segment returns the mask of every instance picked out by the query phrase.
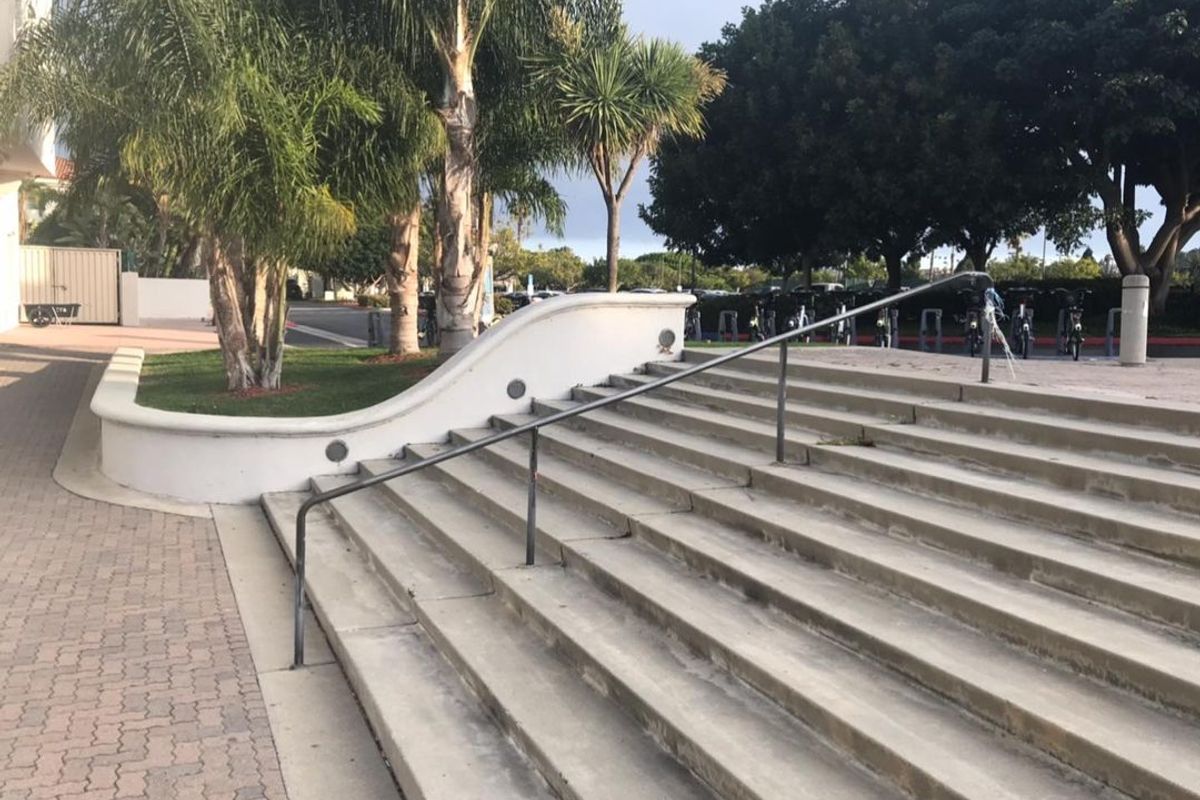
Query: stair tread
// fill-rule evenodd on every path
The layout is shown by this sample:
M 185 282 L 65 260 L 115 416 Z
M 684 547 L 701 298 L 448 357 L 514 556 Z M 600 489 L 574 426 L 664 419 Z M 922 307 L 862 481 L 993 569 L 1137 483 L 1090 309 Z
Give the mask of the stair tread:
M 687 599 L 669 604 L 676 613 L 687 608 L 687 618 L 708 620 L 714 614 L 720 614 L 726 642 L 735 648 L 743 647 L 734 631 L 747 632 L 765 619 L 764 640 L 756 644 L 756 652 L 791 653 L 771 657 L 782 678 L 804 692 L 815 691 L 822 706 L 843 715 L 862 685 L 884 682 L 887 688 L 875 690 L 890 697 L 897 691 L 905 696 L 856 721 L 884 740 L 887 747 L 917 759 L 938 777 L 966 788 L 966 796 L 1005 797 L 1000 785 L 1012 787 L 1013 797 L 1031 796 L 1026 791 L 1048 791 L 1046 781 L 1061 779 L 1056 771 L 1034 758 L 1021 769 L 1033 768 L 1040 776 L 1000 781 L 1001 768 L 994 778 L 981 778 L 969 764 L 981 751 L 962 756 L 961 762 L 946 766 L 947 755 L 939 750 L 962 736 L 970 736 L 977 748 L 988 747 L 989 757 L 1014 770 L 1014 760 L 1029 757 L 1021 747 L 1001 746 L 1002 755 L 997 757 L 994 740 L 979 724 L 909 687 L 880 668 L 873 667 L 780 615 L 746 603 L 727 592 L 720 592 L 721 599 L 704 599 L 704 594 L 712 594 L 712 583 L 681 575 L 653 549 L 641 548 L 633 561 L 644 566 L 637 573 L 648 577 L 636 582 L 644 594 L 651 583 L 688 583 Z M 598 545 L 629 545 L 630 539 L 574 540 L 562 542 L 568 553 L 596 562 L 622 580 L 632 580 L 627 559 L 619 568 L 609 562 L 608 547 L 594 548 Z M 829 679 L 816 677 L 822 669 L 808 663 L 814 658 L 823 665 L 835 658 L 837 666 L 828 667 L 841 674 L 847 664 L 856 664 L 856 681 L 852 687 L 830 686 Z M 497 579 L 514 591 L 521 590 L 517 581 L 532 571 L 508 568 L 497 571 Z M 486 510 L 479 509 L 461 515 L 458 527 L 490 524 Z M 497 478 L 519 489 L 518 478 L 491 470 L 491 480 L 482 481 L 492 489 L 479 495 L 494 498 Z M 449 502 L 457 494 L 446 488 L 442 498 L 431 496 L 419 501 L 432 506 Z M 566 609 L 537 604 L 536 608 L 550 616 L 568 613 Z M 797 637 L 814 641 L 799 647 L 779 644 Z M 1056 797 L 1071 796 L 1063 786 L 1073 786 L 1068 778 L 1063 785 L 1055 784 Z M 612 648 L 625 642 L 633 653 L 638 652 L 628 635 L 613 642 Z M 644 517 L 651 520 L 689 516 L 684 514 L 652 514 Z M 566 595 L 582 603 L 588 595 L 578 588 Z M 805 663 L 802 680 L 795 678 L 793 661 Z M 540 528 L 550 536 L 557 533 L 539 518 Z M 658 590 L 672 595 L 673 587 L 662 586 Z M 645 563 L 656 562 L 655 571 L 648 572 Z M 932 735 L 936 743 L 930 747 L 923 742 Z M 1092 796 L 1092 787 L 1078 796 Z
M 959 413 L 988 417 L 1035 426 L 1051 425 L 1058 428 L 1069 429 L 1102 442 L 1107 438 L 1123 438 L 1156 442 L 1168 446 L 1200 450 L 1200 441 L 1193 435 L 1179 434 L 1161 429 L 1057 415 L 1049 413 L 1018 409 L 986 404 L 939 401 L 920 404 L 917 409 L 918 421 L 923 417 L 922 410 L 935 412 L 944 410 Z
M 397 780 L 406 796 L 435 800 L 459 800 L 465 797 L 512 798 L 553 798 L 548 785 L 522 754 L 515 749 L 455 672 L 418 627 L 413 616 L 395 606 L 391 616 L 368 619 L 355 612 L 362 596 L 394 600 L 381 581 L 348 545 L 336 523 L 316 509 L 307 533 L 309 596 L 321 614 L 327 632 L 388 757 Z M 280 542 L 293 561 L 289 523 L 307 493 L 266 494 L 262 499 Z M 454 753 L 453 763 L 448 762 L 447 753 Z M 392 679 L 401 673 L 405 680 Z
M 544 441 L 553 441 L 600 459 L 612 457 L 619 458 L 622 464 L 647 474 L 651 474 L 686 491 L 725 487 L 737 485 L 735 481 L 693 466 L 676 462 L 664 457 L 616 443 L 609 442 L 564 425 L 554 425 L 541 428 L 540 435 Z M 507 415 L 496 419 L 506 426 L 513 427 L 537 420 L 537 415 Z
M 1063 636 L 1082 641 L 1137 662 L 1165 675 L 1200 677 L 1200 652 L 1194 644 L 1150 626 L 1134 617 L 1099 606 L 1058 591 L 1004 575 L 939 550 L 866 531 L 776 497 L 746 490 L 717 490 L 710 493 L 715 499 L 763 517 L 795 526 L 807 537 L 819 537 L 832 546 L 925 582 L 929 582 L 969 600 L 982 603 L 1036 623 Z M 770 467 L 766 469 L 800 483 L 807 481 L 809 469 Z
M 689 449 L 707 452 L 715 456 L 747 467 L 760 464 L 770 463 L 771 459 L 758 450 L 723 440 L 668 427 L 626 415 L 608 409 L 589 412 L 581 416 L 588 419 L 624 428 L 652 440 L 678 442 Z M 559 400 L 555 401 L 538 401 L 539 405 L 558 411 L 566 410 L 581 404 L 576 401 Z
M 602 668 L 622 690 L 635 695 L 696 748 L 725 764 L 734 777 L 756 797 L 771 798 L 899 798 L 899 793 L 880 784 L 877 779 L 832 748 L 782 710 L 636 616 L 624 605 L 568 570 L 509 570 L 500 577 L 512 593 Z
M 683 415 L 691 419 L 702 420 L 711 424 L 716 424 L 732 433 L 743 433 L 761 437 L 769 437 L 773 442 L 776 437 L 776 424 L 732 415 L 662 398 L 642 396 L 624 401 L 621 405 L 640 407 L 667 415 Z M 824 433 L 791 424 L 786 433 L 787 442 L 810 446 L 828 438 Z M 611 387 L 591 387 L 580 391 L 587 397 L 609 396 L 621 391 Z
M 1200 653 L 1195 648 L 1124 613 L 1106 609 L 1064 593 L 1001 573 L 943 551 L 874 533 L 801 505 L 760 492 L 734 488 L 696 491 L 695 495 L 731 505 L 749 515 L 766 514 L 774 521 L 790 524 L 804 519 L 803 535 L 921 583 L 934 585 L 957 596 L 1052 631 L 1056 635 L 1104 652 L 1119 654 L 1161 675 L 1200 675 Z M 834 478 L 811 468 L 760 467 L 784 479 L 806 484 Z M 1060 550 L 1074 550 L 1074 562 L 1085 561 L 1089 549 L 1079 542 L 1073 549 L 1067 537 L 1046 537 L 1049 550 L 1056 539 Z M 910 497 L 920 510 L 908 513 L 926 513 L 931 504 L 893 490 L 887 497 L 903 510 Z M 1180 568 L 1174 584 L 1187 598 L 1195 598 L 1196 591 L 1187 587 L 1186 577 L 1195 573 Z M 852 493 L 890 491 L 872 484 L 856 488 L 842 481 L 837 484 Z M 1097 559 L 1100 563 L 1088 564 L 1094 570 L 1106 570 L 1114 559 Z M 543 471 L 546 478 L 554 478 L 555 465 L 547 465 Z M 622 497 L 609 497 L 615 509 L 623 508 Z M 941 508 L 941 515 L 953 514 L 953 509 Z M 580 445 L 586 447 L 588 437 L 580 436 Z M 625 489 L 626 497 L 637 496 L 633 490 Z M 1038 535 L 1024 534 L 1026 541 Z M 957 522 L 963 520 L 959 508 Z M 636 519 L 647 515 L 631 514 Z
M 375 488 L 337 498 L 329 503 L 344 524 L 376 560 L 386 560 L 397 567 L 407 597 L 428 598 L 469 596 L 491 591 L 480 579 L 451 560 L 410 521 L 399 513 L 397 507 Z M 326 491 L 351 480 L 343 476 L 314 478 L 313 485 L 319 491 Z M 378 468 L 393 468 L 399 466 L 401 461 L 375 463 Z
M 816 392 L 852 395 L 857 398 L 874 399 L 885 402 L 898 402 L 910 406 L 920 402 L 910 395 L 880 391 L 856 387 L 849 387 L 832 384 L 826 384 L 789 378 L 787 383 L 790 389 L 811 390 Z M 714 368 L 696 377 L 708 376 L 732 379 L 760 387 L 768 395 L 773 395 L 777 388 L 777 380 L 742 371 Z M 664 374 L 680 372 L 693 366 L 684 362 L 655 362 L 651 367 L 653 371 Z
M 679 504 L 641 492 L 630 493 L 629 488 L 614 478 L 593 472 L 566 459 L 550 453 L 539 451 L 538 464 L 539 486 L 545 486 L 549 492 L 573 493 L 607 505 L 618 503 L 628 504 L 623 508 L 630 514 L 655 513 L 678 510 Z M 501 458 L 515 470 L 527 468 L 529 448 L 527 441 L 508 440 L 487 448 L 493 456 Z M 455 430 L 454 435 L 465 441 L 476 441 L 495 433 L 489 429 Z
M 1170 468 L 1109 459 L 1073 451 L 1018 442 L 996 437 L 957 431 L 952 431 L 920 425 L 884 426 L 868 424 L 868 433 L 876 431 L 885 432 L 891 437 L 923 442 L 956 444 L 979 451 L 1000 451 L 1022 458 L 1056 462 L 1100 473 L 1108 473 L 1167 484 L 1194 491 L 1200 491 L 1200 474 L 1193 474 Z
M 389 487 L 404 492 L 407 484 L 424 478 L 429 492 L 436 491 L 438 473 L 454 478 L 459 486 L 471 492 L 462 499 L 469 500 L 476 495 L 495 501 L 498 507 L 510 510 L 523 520 L 526 511 L 527 487 L 501 473 L 474 455 L 441 463 L 422 474 L 411 475 L 392 483 Z M 565 539 L 584 538 L 612 538 L 626 535 L 627 531 L 618 529 L 595 517 L 580 514 L 567 502 L 553 495 L 539 496 L 538 507 L 538 524 L 550 524 L 564 532 Z M 489 556 L 488 564 L 509 566 L 517 562 L 524 551 L 519 544 L 517 552 L 512 548 L 517 536 L 511 532 L 502 532 L 494 536 L 483 537 L 483 543 Z M 445 445 L 413 446 L 413 451 L 422 455 L 428 455 L 445 450 Z M 369 462 L 363 466 L 369 470 L 375 470 L 377 464 Z
M 1140 764 L 1176 784 L 1200 793 L 1200 728 L 1174 715 L 1083 678 L 1069 670 L 1047 666 L 1043 661 L 940 614 L 909 603 L 897 603 L 894 597 L 826 568 L 804 562 L 761 540 L 755 540 L 716 521 L 692 513 L 641 518 L 640 522 L 714 561 L 736 570 L 759 583 L 858 630 L 867 636 L 998 697 L 1007 705 L 1019 707 L 1107 750 L 1112 756 Z M 771 500 L 751 493 L 739 493 L 735 501 L 758 508 Z M 796 519 L 795 508 L 788 508 L 788 518 Z
M 345 631 L 408 624 L 414 621 L 414 617 L 398 605 L 394 596 L 381 584 L 363 570 L 361 560 L 327 511 L 319 507 L 309 512 L 306 536 L 306 582 L 312 587 L 314 604 L 320 604 L 318 597 L 336 596 L 337 602 L 322 609 L 328 621 L 335 629 Z M 262 504 L 270 521 L 283 534 L 279 537 L 290 559 L 294 561 L 294 528 L 297 511 L 309 495 L 301 492 L 263 494 Z
M 688 397 L 689 401 L 705 407 L 712 401 L 729 400 L 752 406 L 774 414 L 777 407 L 775 399 L 761 398 L 753 394 L 736 392 L 704 386 L 698 387 L 682 381 L 667 387 Z M 846 424 L 861 426 L 879 424 L 883 415 L 870 415 L 816 406 L 789 398 L 787 408 L 792 411 L 810 414 L 818 414 L 823 417 Z M 645 384 L 657 379 L 657 376 L 641 374 L 620 375 L 621 380 L 637 384 Z
M 804 472 L 803 483 L 855 501 L 885 508 L 899 521 L 905 518 L 925 521 L 939 526 L 956 528 L 963 534 L 1042 558 L 1067 564 L 1082 570 L 1127 582 L 1200 608 L 1200 577 L 1194 569 L 1094 541 L 1054 533 L 1042 528 L 997 517 L 987 519 L 987 528 L 966 524 L 962 507 L 944 501 L 874 483 L 868 483 L 832 473 L 811 470 Z
M 555 797 L 538 771 L 508 740 L 417 625 L 396 629 L 378 629 L 348 632 L 343 643 L 347 671 L 356 675 L 357 695 L 379 715 L 380 738 L 391 737 L 396 742 L 392 757 L 395 770 L 412 778 L 398 778 L 407 795 L 432 800 L 460 800 L 467 797 L 492 798 L 551 798 Z
M 1029 747 L 998 736 L 986 726 L 827 639 L 808 630 L 777 610 L 759 606 L 730 592 L 714 591 L 712 582 L 684 572 L 651 547 L 635 540 L 571 542 L 570 553 L 588 560 L 633 589 L 648 602 L 698 630 L 724 648 L 751 663 L 772 683 L 784 686 L 802 698 L 818 717 L 835 717 L 904 762 L 960 796 L 970 798 L 1097 797 L 1099 788 L 1037 756 Z
M 849 447 L 836 449 L 837 455 L 922 475 L 936 477 L 939 482 L 966 485 L 1004 495 L 1018 495 L 1043 504 L 1089 516 L 1101 517 L 1131 526 L 1150 528 L 1182 538 L 1200 540 L 1200 527 L 1194 517 L 1149 504 L 1135 504 L 1093 495 L 1085 495 L 1019 478 L 975 471 L 964 472 L 960 467 L 903 453 L 873 448 Z M 817 448 L 832 452 L 834 448 Z
M 1132 551 L 1121 549 L 1095 541 L 1052 533 L 1043 528 L 998 517 L 988 517 L 986 529 L 974 525 L 964 526 L 963 507 L 949 502 L 879 484 L 813 469 L 803 471 L 803 482 L 852 499 L 858 502 L 887 507 L 891 513 L 959 529 L 966 536 L 977 536 L 992 544 L 1001 544 L 1014 550 L 1070 565 L 1078 569 L 1122 580 L 1200 608 L 1200 581 L 1196 570 Z M 696 450 L 707 448 L 711 440 L 609 412 L 591 412 L 606 415 L 608 423 L 642 430 L 658 439 Z M 573 445 L 596 453 L 597 457 L 625 458 L 626 445 L 612 445 L 605 451 L 598 446 L 603 440 L 590 434 L 574 431 Z M 739 450 L 735 452 L 751 463 L 753 451 Z M 759 456 L 754 466 L 769 467 L 769 459 Z M 626 461 L 631 467 L 638 468 L 641 462 Z M 564 407 L 570 404 L 563 402 L 556 405 Z
M 541 637 L 521 623 L 496 596 L 425 601 L 420 607 L 427 623 L 492 695 L 520 739 L 526 737 L 560 776 L 552 785 L 569 788 L 571 796 L 587 800 L 627 800 L 632 797 L 681 798 L 711 798 L 710 792 L 611 702 L 591 688 L 569 665 L 553 653 Z

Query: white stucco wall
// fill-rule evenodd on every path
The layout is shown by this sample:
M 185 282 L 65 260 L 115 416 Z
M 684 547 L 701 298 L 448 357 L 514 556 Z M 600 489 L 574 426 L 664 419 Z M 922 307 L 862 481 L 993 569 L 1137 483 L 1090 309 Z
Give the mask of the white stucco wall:
M 19 238 L 19 182 L 0 183 L 0 332 L 17 326 L 19 319 L 21 262 Z
M 209 284 L 204 279 L 165 279 L 141 278 L 132 273 L 123 273 L 122 278 L 122 324 L 134 326 L 160 320 L 191 320 L 212 319 Z
M 629 372 L 650 361 L 679 359 L 683 348 L 683 310 L 695 301 L 691 295 L 586 294 L 559 298 L 526 307 L 490 330 L 411 390 L 370 408 L 337 416 L 288 419 L 241 418 L 173 413 L 136 405 L 135 400 L 142 360 L 141 350 L 119 350 L 108 367 L 90 406 L 102 422 L 102 471 L 119 484 L 142 491 L 191 502 L 255 502 L 263 492 L 304 489 L 312 475 L 355 472 L 358 461 L 391 457 L 408 444 L 444 441 L 453 428 L 484 426 L 496 414 L 528 413 L 532 398 L 565 399 L 575 386 L 602 384 L 610 375 Z M 339 464 L 329 462 L 324 451 L 335 438 L 346 443 L 350 456 Z M 526 395 L 511 399 L 506 390 L 513 379 L 525 381 Z M 659 340 L 664 330 L 673 333 L 674 345 L 663 349 Z

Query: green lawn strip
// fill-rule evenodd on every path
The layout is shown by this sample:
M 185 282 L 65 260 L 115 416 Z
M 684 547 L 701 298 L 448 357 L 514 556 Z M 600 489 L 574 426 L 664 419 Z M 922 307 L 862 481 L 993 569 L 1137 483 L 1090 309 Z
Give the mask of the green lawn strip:
M 291 417 L 331 415 L 368 407 L 397 395 L 421 380 L 438 366 L 436 352 L 431 350 L 403 363 L 368 363 L 370 359 L 386 352 L 378 349 L 320 349 L 294 348 L 286 351 L 283 372 L 283 389 L 279 392 L 242 396 L 226 392 L 224 374 L 219 350 L 148 356 L 143 364 L 137 402 L 141 405 L 170 411 L 237 416 Z

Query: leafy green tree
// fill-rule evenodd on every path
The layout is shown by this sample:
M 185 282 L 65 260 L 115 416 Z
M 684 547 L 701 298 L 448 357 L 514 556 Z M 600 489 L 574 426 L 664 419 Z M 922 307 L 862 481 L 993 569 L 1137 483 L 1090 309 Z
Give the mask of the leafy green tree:
M 551 46 L 536 58 L 534 75 L 553 117 L 558 120 L 573 146 L 578 164 L 596 177 L 607 209 L 607 245 L 608 291 L 617 292 L 619 279 L 620 211 L 640 163 L 657 149 L 664 138 L 699 138 L 704 132 L 702 109 L 724 89 L 724 76 L 674 43 L 631 36 L 619 20 L 619 3 L 596 3 L 570 10 L 559 6 L 551 16 Z
M 1058 157 L 1088 194 L 1098 196 L 1104 209 L 1097 215 L 1084 210 L 1056 231 L 1061 242 L 1072 246 L 1097 223 L 1103 226 L 1121 275 L 1146 274 L 1151 280 L 1152 309 L 1163 312 L 1179 253 L 1200 229 L 1200 60 L 1200 5 L 1186 0 L 1081 0 L 1053 4 L 1036 0 L 992 1 L 990 26 L 977 40 L 991 43 L 975 60 L 976 81 L 986 80 L 1021 116 L 1028 131 L 1044 131 L 1056 141 Z M 1155 194 L 1164 211 L 1163 220 L 1148 242 L 1139 232 Z
M 667 143 L 651 159 L 650 186 L 654 202 L 639 209 L 648 226 L 666 238 L 669 248 L 693 253 L 707 264 L 760 264 L 779 276 L 802 270 L 807 281 L 816 267 L 834 261 L 840 240 L 852 226 L 832 210 L 835 192 L 851 193 L 836 175 L 829 179 L 830 165 L 846 161 L 823 130 L 826 118 L 843 113 L 836 107 L 826 116 L 822 110 L 829 101 L 818 89 L 820 84 L 835 84 L 840 92 L 844 89 L 835 75 L 812 79 L 825 53 L 825 38 L 839 10 L 823 0 L 781 0 L 745 10 L 740 24 L 727 26 L 719 42 L 703 46 L 700 55 L 728 76 L 729 87 L 705 112 L 709 131 L 703 141 L 680 140 Z

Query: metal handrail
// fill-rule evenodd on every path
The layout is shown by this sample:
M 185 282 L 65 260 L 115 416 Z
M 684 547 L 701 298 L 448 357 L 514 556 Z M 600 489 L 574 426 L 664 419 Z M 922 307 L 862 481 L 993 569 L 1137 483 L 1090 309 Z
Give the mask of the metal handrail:
M 958 274 L 903 293 L 891 296 L 784 333 L 653 381 L 552 414 L 401 467 L 313 495 L 304 501 L 297 512 L 295 552 L 294 629 L 294 655 L 292 669 L 302 667 L 304 663 L 304 625 L 303 614 L 306 559 L 306 526 L 308 513 L 316 506 L 480 450 L 527 433 L 531 434 L 528 504 L 526 526 L 526 564 L 533 566 L 535 557 L 537 468 L 539 433 L 541 428 L 636 397 L 737 360 L 776 346 L 780 347 L 780 369 L 777 398 L 777 462 L 784 462 L 788 343 L 793 339 L 895 304 L 897 300 L 910 298 L 961 282 L 983 283 L 985 289 L 992 285 L 991 277 L 984 273 L 971 272 Z M 985 316 L 982 382 L 988 383 L 991 338 L 990 319 Z

